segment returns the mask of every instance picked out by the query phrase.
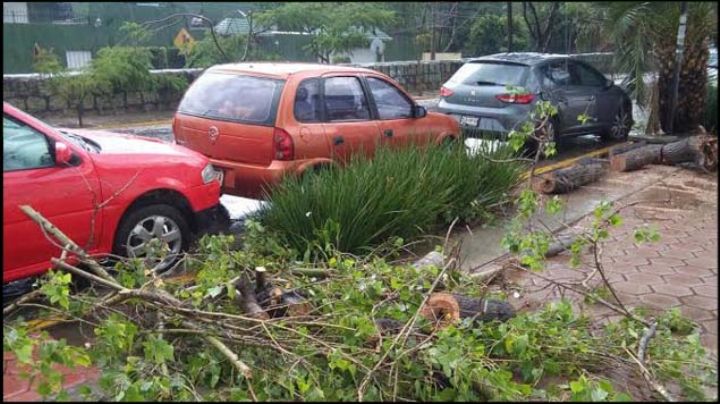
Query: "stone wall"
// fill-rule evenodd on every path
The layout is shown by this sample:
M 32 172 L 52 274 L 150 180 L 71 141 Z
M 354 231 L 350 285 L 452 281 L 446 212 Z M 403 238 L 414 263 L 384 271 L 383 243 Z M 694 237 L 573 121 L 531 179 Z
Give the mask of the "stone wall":
M 430 92 L 437 93 L 441 85 L 462 65 L 461 61 L 412 62 L 392 62 L 355 65 L 382 72 L 396 80 L 411 93 Z M 3 100 L 31 114 L 62 114 L 67 112 L 68 107 L 57 95 L 53 94 L 46 80 L 37 74 L 3 75 Z M 117 94 L 112 97 L 104 96 L 88 96 L 85 101 L 86 109 L 101 114 L 128 111 L 141 111 L 174 110 L 185 92 L 169 91 L 152 91 L 152 92 Z M 155 75 L 183 75 L 189 84 L 202 73 L 202 69 L 152 70 Z
M 451 60 L 447 61 L 409 61 L 376 63 L 353 65 L 368 68 L 384 73 L 399 82 L 408 92 L 416 94 L 428 93 L 436 96 L 440 88 L 463 64 L 463 60 Z M 50 90 L 46 80 L 36 74 L 3 75 L 3 99 L 31 114 L 49 114 L 66 113 L 67 107 L 60 98 Z M 185 90 L 181 91 L 157 91 L 140 93 L 116 94 L 112 97 L 102 96 L 89 96 L 85 101 L 86 108 L 99 114 L 116 113 L 126 111 L 142 111 L 175 110 Z M 202 69 L 169 69 L 150 71 L 157 75 L 182 75 L 190 83 L 202 73 Z M 607 54 L 588 54 L 588 61 L 594 64 L 607 58 Z M 579 58 L 585 55 L 574 55 Z
M 3 100 L 31 114 L 44 115 L 73 113 L 68 111 L 68 106 L 50 87 L 47 79 L 37 74 L 3 75 Z M 104 95 L 88 95 L 85 100 L 86 112 L 94 111 L 99 114 L 119 113 L 133 111 L 175 110 L 185 91 L 169 91 L 161 89 L 139 93 L 132 92 L 115 94 L 111 97 Z M 202 69 L 172 69 L 152 71 L 153 74 L 183 76 L 189 84 L 202 73 Z
M 451 61 L 424 61 L 418 62 L 414 61 L 377 63 L 354 65 L 357 66 L 367 68 L 381 72 L 389 76 L 401 84 L 409 93 L 417 93 L 430 92 L 434 94 L 438 93 L 440 88 L 463 64 L 463 60 L 453 60 Z

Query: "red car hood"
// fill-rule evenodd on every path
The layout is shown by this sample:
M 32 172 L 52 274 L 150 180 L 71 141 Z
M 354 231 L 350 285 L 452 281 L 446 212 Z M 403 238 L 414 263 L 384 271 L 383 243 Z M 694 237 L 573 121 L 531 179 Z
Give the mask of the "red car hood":
M 151 155 L 159 157 L 184 157 L 206 159 L 203 155 L 179 145 L 167 143 L 153 138 L 95 130 L 79 129 L 61 129 L 64 131 L 85 137 L 97 143 L 101 146 L 101 150 L 100 155 Z

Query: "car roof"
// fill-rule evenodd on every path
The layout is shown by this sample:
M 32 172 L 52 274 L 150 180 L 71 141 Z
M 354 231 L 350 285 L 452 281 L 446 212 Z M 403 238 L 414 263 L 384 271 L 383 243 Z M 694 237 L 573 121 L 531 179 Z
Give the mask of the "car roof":
M 534 65 L 551 60 L 566 59 L 570 59 L 569 55 L 531 52 L 514 52 L 510 53 L 500 53 L 484 56 L 477 58 L 469 59 L 468 62 L 488 61 L 501 62 L 507 62 L 526 65 Z
M 377 74 L 378 72 L 368 69 L 356 67 L 306 63 L 275 63 L 261 62 L 259 63 L 236 63 L 216 65 L 208 69 L 209 72 L 215 72 L 256 74 L 268 76 L 272 76 L 284 79 L 293 74 L 313 72 L 320 75 L 328 73 L 372 73 Z

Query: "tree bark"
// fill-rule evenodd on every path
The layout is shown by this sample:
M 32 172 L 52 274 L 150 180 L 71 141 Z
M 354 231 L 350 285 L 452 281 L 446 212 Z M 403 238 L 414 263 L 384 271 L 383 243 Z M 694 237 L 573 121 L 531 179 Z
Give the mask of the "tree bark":
M 618 171 L 623 172 L 636 170 L 648 164 L 657 164 L 661 162 L 663 146 L 654 144 L 634 149 L 621 154 L 617 154 L 610 157 L 610 166 L 612 171 Z
M 703 150 L 704 137 L 700 136 L 694 136 L 679 141 L 667 144 L 662 147 L 662 163 L 672 165 L 685 162 L 697 162 L 701 157 Z
M 240 293 L 236 295 L 235 299 L 246 314 L 251 317 L 261 319 L 269 319 L 269 315 L 265 311 L 258 303 L 253 284 L 247 276 L 241 276 L 239 280 L 235 283 L 237 288 Z
M 432 294 L 425 305 L 421 310 L 420 314 L 429 321 L 436 323 L 441 328 L 460 320 L 470 318 L 476 321 L 487 321 L 496 320 L 505 321 L 514 316 L 515 312 L 510 304 L 503 301 L 470 297 L 458 294 L 454 294 L 440 292 Z
M 581 186 L 598 180 L 604 174 L 605 170 L 604 165 L 600 163 L 589 163 L 587 164 L 580 164 L 564 169 L 554 171 L 533 179 L 532 187 L 536 192 L 540 192 L 546 194 L 560 194 L 569 192 Z
M 608 153 L 611 158 L 616 155 L 622 154 L 642 147 L 646 146 L 647 142 L 641 140 L 641 142 L 625 144 L 618 145 L 611 148 Z

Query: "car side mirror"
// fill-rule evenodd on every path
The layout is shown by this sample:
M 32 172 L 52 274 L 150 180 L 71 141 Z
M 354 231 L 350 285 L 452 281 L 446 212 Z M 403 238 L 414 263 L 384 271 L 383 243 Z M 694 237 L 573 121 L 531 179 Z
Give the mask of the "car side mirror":
M 413 117 L 416 118 L 422 118 L 426 116 L 427 115 L 427 111 L 425 107 L 419 105 L 415 105 L 413 109 Z
M 70 166 L 73 158 L 73 151 L 69 148 L 67 144 L 59 141 L 55 143 L 55 164 L 58 166 Z

